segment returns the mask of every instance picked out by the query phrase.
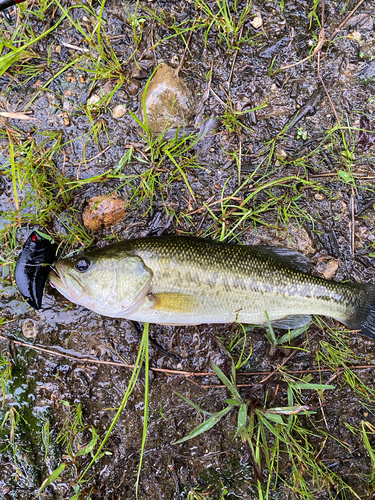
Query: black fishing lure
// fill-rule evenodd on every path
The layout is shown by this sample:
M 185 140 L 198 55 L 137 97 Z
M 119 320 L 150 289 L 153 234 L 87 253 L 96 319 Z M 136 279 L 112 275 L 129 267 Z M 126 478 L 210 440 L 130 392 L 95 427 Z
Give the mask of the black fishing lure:
M 56 255 L 57 245 L 44 238 L 34 231 L 30 235 L 26 241 L 18 258 L 15 270 L 15 281 L 20 292 L 29 304 L 35 309 L 41 309 L 42 299 L 45 284 L 49 275 L 50 267 L 56 260 Z

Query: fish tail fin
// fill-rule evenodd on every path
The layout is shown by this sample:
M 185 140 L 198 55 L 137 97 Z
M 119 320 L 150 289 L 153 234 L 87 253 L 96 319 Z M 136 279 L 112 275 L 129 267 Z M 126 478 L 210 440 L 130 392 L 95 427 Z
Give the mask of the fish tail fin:
M 375 340 L 375 285 L 369 284 L 356 284 L 356 287 L 361 296 L 357 303 L 353 316 L 346 321 L 345 324 L 352 329 L 356 330 L 360 330 L 362 334 Z

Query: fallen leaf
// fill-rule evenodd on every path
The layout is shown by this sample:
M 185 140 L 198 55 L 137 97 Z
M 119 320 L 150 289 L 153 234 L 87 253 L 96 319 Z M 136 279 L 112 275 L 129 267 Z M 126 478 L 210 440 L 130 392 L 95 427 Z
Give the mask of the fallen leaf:
M 6 112 L 0 112 L 0 116 L 7 118 L 25 120 L 35 120 L 37 119 L 33 117 L 22 113 Z
M 358 145 L 362 146 L 366 150 L 370 148 L 371 146 L 375 144 L 375 136 L 374 123 L 369 121 L 368 116 L 362 115 L 360 119 L 360 129 L 358 140 Z

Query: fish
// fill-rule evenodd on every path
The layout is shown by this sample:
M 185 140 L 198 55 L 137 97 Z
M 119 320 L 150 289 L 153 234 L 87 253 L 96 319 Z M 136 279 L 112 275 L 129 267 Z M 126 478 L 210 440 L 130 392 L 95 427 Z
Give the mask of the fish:
M 16 284 L 21 294 L 26 300 L 30 306 L 37 310 L 41 309 L 44 288 L 50 272 L 50 266 L 56 261 L 56 255 L 57 245 L 49 240 L 41 236 L 39 232 L 33 231 L 29 236 L 26 241 L 17 260 L 15 271 L 15 278 Z
M 131 239 L 112 245 L 58 261 L 52 268 L 49 276 L 50 284 L 69 300 L 105 316 L 166 325 L 197 325 L 205 323 L 228 323 L 239 322 L 244 324 L 267 325 L 269 320 L 274 327 L 287 329 L 306 326 L 314 314 L 332 317 L 352 329 L 357 330 L 370 337 L 375 338 L 375 285 L 349 282 L 334 282 L 307 274 L 311 263 L 305 256 L 290 249 L 266 246 L 248 246 L 193 237 L 175 236 L 162 236 Z

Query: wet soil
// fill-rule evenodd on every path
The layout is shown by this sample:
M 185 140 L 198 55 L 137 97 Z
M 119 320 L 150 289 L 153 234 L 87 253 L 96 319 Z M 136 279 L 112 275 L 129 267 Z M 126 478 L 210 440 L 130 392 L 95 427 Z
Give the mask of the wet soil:
M 195 98 L 193 115 L 207 87 L 207 76 L 212 66 L 212 90 L 204 103 L 203 117 L 218 117 L 220 124 L 208 148 L 198 149 L 200 168 L 188 168 L 185 172 L 196 201 L 171 162 L 155 166 L 156 187 L 151 198 L 140 175 L 150 168 L 147 145 L 140 136 L 141 129 L 130 115 L 111 111 L 121 105 L 136 113 L 139 105 L 139 95 L 157 64 L 180 61 L 186 47 L 184 40 L 166 25 L 206 17 L 191 2 L 141 1 L 137 12 L 142 20 L 135 32 L 142 39 L 136 54 L 139 64 L 129 59 L 136 45 L 128 18 L 135 10 L 135 2 L 107 1 L 104 10 L 105 29 L 125 76 L 123 86 L 105 76 L 93 82 L 81 49 L 88 49 L 81 35 L 66 18 L 51 34 L 41 39 L 36 48 L 41 61 L 39 74 L 15 82 L 11 70 L 0 78 L 0 111 L 24 112 L 26 105 L 38 122 L 8 121 L 19 130 L 19 140 L 40 145 L 48 134 L 58 133 L 62 146 L 53 156 L 53 165 L 69 183 L 77 179 L 91 181 L 74 190 L 74 197 L 47 220 L 45 227 L 60 243 L 72 229 L 64 223 L 64 214 L 81 223 L 82 211 L 90 199 L 110 195 L 113 191 L 128 204 L 121 217 L 95 228 L 91 246 L 103 246 L 115 239 L 172 233 L 219 237 L 223 226 L 232 229 L 239 218 L 235 208 L 261 184 L 291 177 L 314 182 L 314 188 L 284 184 L 263 190 L 246 205 L 255 212 L 233 231 L 240 242 L 292 246 L 313 259 L 316 273 L 340 281 L 375 282 L 372 253 L 374 240 L 374 148 L 365 151 L 356 145 L 358 130 L 350 131 L 350 167 L 339 133 L 334 141 L 326 140 L 337 119 L 317 73 L 317 59 L 274 73 L 269 69 L 286 66 L 307 57 L 320 31 L 315 16 L 310 17 L 311 1 L 286 1 L 283 10 L 278 2 L 258 0 L 251 11 L 264 22 L 257 29 L 247 20 L 239 50 L 229 50 L 214 25 L 205 40 L 207 26 L 193 32 L 179 75 Z M 70 303 L 48 286 L 41 311 L 35 312 L 22 300 L 15 287 L 8 265 L 4 266 L 0 307 L 2 317 L 0 351 L 12 362 L 13 377 L 7 388 L 0 418 L 15 408 L 24 415 L 13 433 L 0 434 L 0 499 L 33 499 L 42 483 L 61 462 L 68 464 L 63 475 L 43 492 L 42 498 L 68 499 L 73 497 L 77 470 L 82 473 L 91 456 L 70 458 L 63 443 L 56 441 L 73 406 L 81 404 L 84 426 L 94 426 L 102 440 L 129 384 L 130 369 L 87 362 L 82 359 L 135 363 L 140 337 L 131 322 L 103 317 Z M 142 499 L 186 499 L 190 491 L 201 491 L 203 498 L 258 499 L 256 476 L 245 448 L 235 433 L 238 415 L 234 410 L 209 431 L 181 445 L 172 445 L 202 422 L 196 410 L 178 395 L 184 395 L 209 412 L 223 410 L 228 394 L 212 376 L 189 378 L 172 373 L 151 372 L 149 423 L 138 497 Z M 349 485 L 358 497 L 348 490 L 346 498 L 370 498 L 373 493 L 367 479 L 373 466 L 360 438 L 349 431 L 348 424 L 359 429 L 362 421 L 375 426 L 372 402 L 361 396 L 339 375 L 332 382 L 336 389 L 323 392 L 324 411 L 300 422 L 315 433 L 310 440 L 321 463 L 341 480 L 315 492 L 314 480 L 305 477 L 316 499 L 341 498 L 342 484 Z M 374 120 L 375 102 L 373 95 L 374 3 L 365 0 L 354 19 L 343 28 L 334 43 L 324 48 L 319 69 L 338 114 L 349 127 L 358 127 L 363 113 Z M 105 446 L 106 454 L 92 469 L 81 498 L 135 499 L 135 485 L 141 449 L 144 400 L 144 373 Z M 150 346 L 151 366 L 171 370 L 210 372 L 212 362 L 228 373 L 229 357 L 214 337 L 229 345 L 233 326 L 170 327 L 150 325 L 150 337 L 180 358 L 178 362 Z M 301 347 L 286 365 L 291 371 L 316 368 L 316 355 L 324 349 L 324 341 L 341 346 L 327 331 L 315 325 L 293 343 Z M 253 354 L 242 371 L 274 371 L 292 352 L 280 348 L 271 358 L 270 347 L 260 327 L 249 335 L 245 352 Z M 241 394 L 251 405 L 288 406 L 286 385 L 277 375 L 255 389 L 241 388 Z M 279 471 L 285 482 L 273 482 L 269 499 L 303 498 L 288 489 L 294 471 L 287 456 L 279 457 Z M 0 185 L 0 229 L 12 226 L 7 214 L 15 209 L 11 177 L 3 172 Z M 326 2 L 326 34 L 332 34 L 356 2 Z M 348 342 L 360 365 L 373 364 L 374 342 L 353 332 Z M 12 252 L 7 245 L 2 251 L 14 260 L 29 231 L 28 222 L 36 214 L 33 205 L 21 212 L 22 225 L 12 242 Z M 116 167 L 130 147 L 136 154 L 120 170 L 135 182 L 108 179 L 98 185 L 91 179 Z M 241 115 L 240 134 L 232 131 L 222 122 L 229 96 L 234 110 L 245 111 L 266 104 L 263 108 Z M 43 21 L 32 14 L 27 18 L 37 35 L 50 26 L 51 15 L 61 15 L 50 6 Z M 203 206 L 233 195 L 235 199 L 225 214 L 217 203 L 209 211 Z M 2 134 L 0 145 L 0 165 L 9 160 L 9 140 Z M 364 369 L 355 372 L 366 385 L 373 389 L 374 370 Z M 74 445 L 76 451 L 91 440 L 89 427 L 80 433 Z M 312 390 L 302 396 L 307 405 L 319 408 L 322 402 Z M 77 8 L 71 13 L 91 30 L 94 20 Z M 18 345 L 15 339 L 52 350 L 53 354 Z M 240 384 L 260 382 L 261 376 L 237 377 Z M 57 74 L 61 68 L 82 54 L 82 61 Z M 274 197 L 280 200 L 258 214 L 257 210 Z M 233 155 L 241 146 L 241 172 Z M 17 446 L 4 451 L 3 445 L 12 438 Z M 99 100 L 113 93 L 109 102 L 95 108 Z M 98 125 L 96 138 L 87 135 L 94 125 Z M 322 382 L 332 379 L 332 372 L 323 373 Z M 154 20 L 147 9 L 157 12 L 160 20 Z M 265 144 L 274 139 L 272 155 Z M 285 206 L 293 216 L 283 219 Z M 267 478 L 268 472 L 263 460 L 262 474 Z M 249 178 L 249 182 L 237 192 L 237 187 Z M 40 92 L 54 74 L 55 78 Z

